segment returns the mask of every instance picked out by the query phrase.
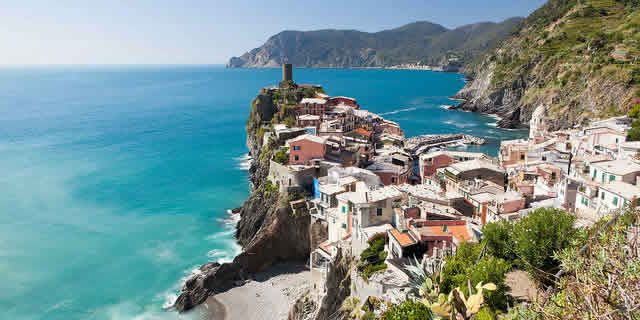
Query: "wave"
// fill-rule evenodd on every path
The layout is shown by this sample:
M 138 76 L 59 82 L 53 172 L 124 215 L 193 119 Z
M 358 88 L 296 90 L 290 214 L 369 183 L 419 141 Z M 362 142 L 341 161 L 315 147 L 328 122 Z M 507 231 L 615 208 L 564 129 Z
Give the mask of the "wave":
M 458 128 L 464 129 L 465 128 L 474 127 L 478 125 L 470 122 L 462 123 L 458 121 L 448 120 L 446 121 L 443 122 L 443 123 L 454 126 Z
M 445 104 L 441 105 L 440 104 L 439 108 L 447 110 L 450 110 L 453 105 L 443 105 Z
M 173 307 L 183 284 L 191 277 L 202 273 L 199 265 L 195 265 L 190 268 L 185 270 L 181 278 L 173 287 L 161 294 L 163 301 L 162 308 L 165 310 L 171 310 Z
M 252 157 L 247 153 L 246 153 L 242 156 L 241 156 L 233 158 L 234 161 L 238 162 L 237 169 L 245 171 L 248 171 L 252 163 Z
M 380 116 L 396 114 L 398 113 L 414 111 L 418 109 L 417 107 L 409 107 L 411 108 L 407 108 L 399 109 L 387 112 L 381 113 L 379 114 Z

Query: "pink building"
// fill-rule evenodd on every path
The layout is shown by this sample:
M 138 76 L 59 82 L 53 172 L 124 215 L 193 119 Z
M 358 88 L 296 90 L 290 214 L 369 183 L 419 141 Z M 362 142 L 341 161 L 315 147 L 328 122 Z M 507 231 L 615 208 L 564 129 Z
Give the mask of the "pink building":
M 311 160 L 318 159 L 324 159 L 326 152 L 326 138 L 308 134 L 305 134 L 289 140 L 287 142 L 289 149 L 289 165 L 307 165 Z
M 443 153 L 439 153 L 431 157 L 426 157 L 422 160 L 421 158 L 422 164 L 421 170 L 422 168 L 423 177 L 430 177 L 436 174 L 437 169 L 446 167 L 454 162 L 452 157 L 447 154 Z

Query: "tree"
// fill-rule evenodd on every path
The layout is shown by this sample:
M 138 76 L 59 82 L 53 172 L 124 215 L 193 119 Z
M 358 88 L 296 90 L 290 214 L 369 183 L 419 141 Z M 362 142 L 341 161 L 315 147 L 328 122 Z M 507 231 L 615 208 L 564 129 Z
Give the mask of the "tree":
M 560 262 L 556 257 L 556 254 L 570 245 L 576 234 L 576 230 L 573 227 L 575 220 L 574 216 L 564 211 L 553 208 L 542 208 L 534 211 L 520 220 L 514 225 L 513 232 L 513 240 L 515 244 L 515 252 L 517 256 L 517 262 L 520 267 L 526 270 L 537 279 L 542 282 L 547 282 L 551 280 L 550 275 L 558 269 Z
M 429 320 L 433 319 L 433 315 L 429 307 L 422 303 L 412 300 L 407 300 L 399 304 L 393 306 L 382 315 L 382 320 Z

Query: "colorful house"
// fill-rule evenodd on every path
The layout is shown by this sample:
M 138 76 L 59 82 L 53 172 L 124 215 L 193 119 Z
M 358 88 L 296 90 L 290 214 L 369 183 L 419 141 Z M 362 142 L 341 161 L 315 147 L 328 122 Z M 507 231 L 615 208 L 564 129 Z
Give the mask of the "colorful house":
M 289 148 L 289 165 L 305 165 L 309 164 L 311 160 L 323 159 L 327 150 L 326 138 L 308 134 L 304 134 L 292 139 L 288 140 L 287 144 Z

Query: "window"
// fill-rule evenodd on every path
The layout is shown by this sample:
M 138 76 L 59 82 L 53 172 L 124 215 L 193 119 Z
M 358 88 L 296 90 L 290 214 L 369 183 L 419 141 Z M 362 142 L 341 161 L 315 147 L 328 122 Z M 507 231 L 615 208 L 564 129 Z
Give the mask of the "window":
M 297 161 L 299 160 L 299 156 L 298 155 L 294 155 L 294 160 Z
M 605 194 L 603 191 L 601 194 L 601 199 L 605 200 L 603 199 L 605 199 Z
M 382 216 L 383 212 L 383 209 L 381 208 L 376 208 L 376 215 L 378 216 Z
M 396 177 L 392 177 L 391 179 L 391 183 L 394 184 L 396 183 L 397 179 Z
M 613 205 L 616 206 L 618 205 L 618 197 L 616 196 L 614 196 L 612 202 Z
M 348 228 L 346 227 L 348 226 L 344 223 L 342 223 L 341 227 L 344 229 Z
M 520 160 L 525 160 L 525 155 L 524 154 L 520 154 Z
M 597 176 L 597 169 L 594 169 L 593 173 L 592 180 L 595 180 Z
M 615 181 L 616 177 L 615 175 L 609 175 L 609 181 Z
M 603 172 L 601 178 L 603 179 L 601 179 L 603 183 L 605 182 L 606 174 L 607 173 Z
M 342 213 L 346 213 L 346 207 L 344 206 L 342 206 Z
M 542 161 L 546 161 L 547 159 L 547 157 L 546 156 L 542 156 Z
M 294 145 L 293 148 L 293 150 L 298 151 L 300 150 L 300 146 L 296 145 Z

